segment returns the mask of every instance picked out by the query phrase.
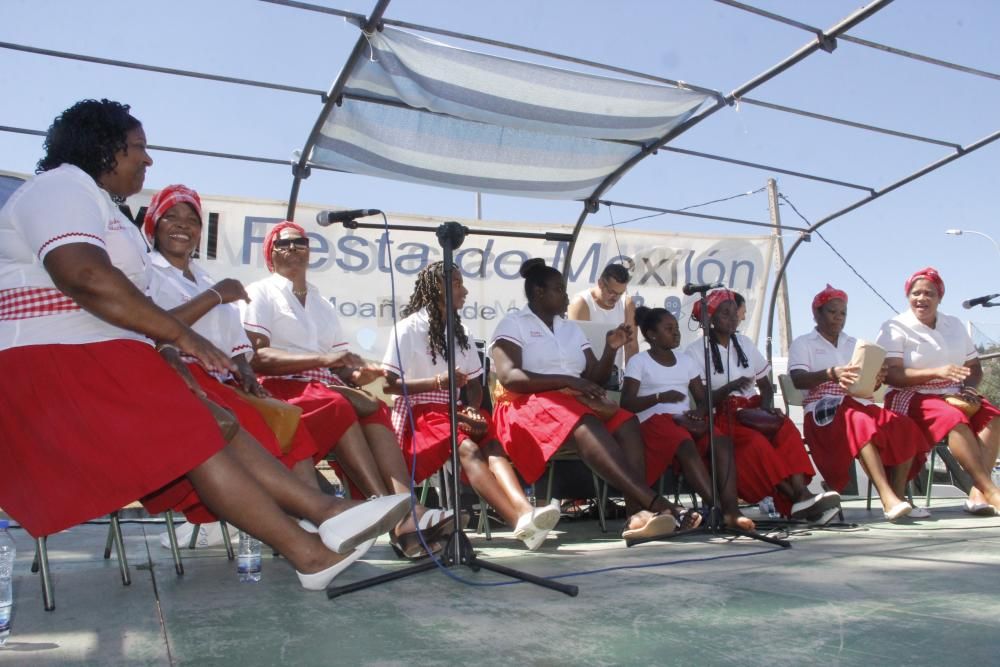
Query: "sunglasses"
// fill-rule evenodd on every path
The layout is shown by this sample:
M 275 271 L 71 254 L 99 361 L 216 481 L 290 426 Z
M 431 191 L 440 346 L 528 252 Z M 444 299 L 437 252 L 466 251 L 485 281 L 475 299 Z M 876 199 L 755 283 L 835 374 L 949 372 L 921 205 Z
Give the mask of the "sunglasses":
M 309 245 L 309 239 L 305 237 L 300 237 L 296 238 L 292 238 L 278 239 L 274 241 L 273 246 L 275 249 L 282 250 L 287 250 L 294 247 L 300 249 L 308 249 Z

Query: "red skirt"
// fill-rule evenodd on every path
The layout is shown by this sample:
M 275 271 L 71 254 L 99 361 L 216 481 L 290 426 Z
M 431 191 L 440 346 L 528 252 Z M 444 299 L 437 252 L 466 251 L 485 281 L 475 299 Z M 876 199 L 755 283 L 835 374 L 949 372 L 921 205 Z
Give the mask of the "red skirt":
M 863 446 L 870 442 L 877 448 L 884 467 L 892 467 L 913 458 L 908 479 L 913 479 L 923 467 L 929 448 L 921 430 L 913 420 L 898 415 L 873 404 L 865 405 L 847 396 L 839 406 L 833 421 L 824 427 L 816 426 L 812 413 L 806 413 L 804 429 L 814 463 L 831 489 L 839 491 L 845 488 L 850 478 L 851 467 Z
M 348 398 L 317 381 L 304 381 L 279 378 L 264 378 L 261 383 L 274 397 L 295 405 L 303 409 L 301 419 L 316 445 L 313 460 L 317 462 L 323 460 L 352 424 L 359 420 Z
M 691 433 L 675 422 L 671 414 L 657 414 L 640 423 L 640 427 L 644 443 L 646 484 L 651 485 L 662 476 L 668 467 L 672 465 L 675 472 L 679 472 L 679 465 L 675 460 L 676 452 L 682 442 L 689 440 L 694 441 L 699 453 L 708 465 L 709 449 L 709 439 L 707 433 L 699 438 L 694 438 Z
M 400 444 L 408 468 L 413 474 L 415 482 L 419 483 L 440 469 L 449 459 L 451 454 L 451 431 L 449 405 L 441 403 L 423 403 L 412 406 L 413 422 L 416 428 L 416 434 L 411 434 L 408 427 L 406 436 Z M 492 420 L 487 412 L 481 412 L 488 425 L 485 435 L 477 441 L 481 444 L 497 438 Z M 470 438 L 467 434 L 459 432 L 458 442 Z M 415 472 L 413 462 L 414 450 L 416 454 Z
M 231 410 L 236 416 L 242 428 L 258 441 L 266 450 L 290 469 L 298 462 L 305 459 L 312 459 L 317 447 L 308 430 L 300 423 L 292 439 L 290 451 L 286 454 L 282 453 L 280 445 L 261 415 L 232 388 L 220 382 L 197 364 L 191 363 L 188 367 L 197 383 L 206 393 L 209 399 Z M 217 517 L 203 505 L 193 489 L 189 496 L 175 504 L 173 509 L 183 512 L 188 521 L 198 524 L 218 521 Z
M 560 448 L 570 436 L 583 417 L 595 413 L 571 395 L 557 390 L 532 394 L 517 394 L 508 401 L 503 401 L 495 406 L 493 419 L 497 436 L 501 444 L 525 481 L 532 484 L 543 475 L 547 462 Z M 621 408 L 603 424 L 611 434 L 635 415 Z
M 0 505 L 34 537 L 48 535 L 117 510 L 140 498 L 150 512 L 158 514 L 194 491 L 185 474 L 210 458 L 226 445 L 211 414 L 181 379 L 148 344 L 130 340 L 116 340 L 89 344 L 25 346 L 0 351 L 0 363 L 7 381 L 0 384 L 0 449 L 4 463 L 0 468 Z
M 786 417 L 781 428 L 770 440 L 759 432 L 743 425 L 737 421 L 733 413 L 723 411 L 717 413 L 715 421 L 716 429 L 733 439 L 735 464 L 737 472 L 737 489 L 739 497 L 754 504 L 767 496 L 773 496 L 777 510 L 784 515 L 789 515 L 794 501 L 776 490 L 777 483 L 795 474 L 804 474 L 807 484 L 815 472 L 800 434 L 792 421 Z M 759 396 L 755 402 L 759 405 Z
M 1000 416 L 1000 410 L 984 398 L 979 410 L 970 418 L 958 409 L 948 404 L 939 395 L 915 393 L 910 402 L 907 416 L 914 421 L 923 433 L 930 447 L 934 446 L 959 424 L 966 424 L 973 432 L 978 434 L 995 419 Z M 887 405 L 892 392 L 885 397 Z

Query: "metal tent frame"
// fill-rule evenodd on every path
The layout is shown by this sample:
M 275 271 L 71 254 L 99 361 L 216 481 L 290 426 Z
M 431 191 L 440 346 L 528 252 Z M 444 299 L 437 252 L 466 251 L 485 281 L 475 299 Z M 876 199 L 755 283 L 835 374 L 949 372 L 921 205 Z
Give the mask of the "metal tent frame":
M 853 36 L 847 32 L 889 5 L 893 0 L 875 0 L 825 30 L 734 0 L 713 0 L 723 5 L 808 32 L 814 37 L 789 56 L 727 94 L 711 89 L 625 68 L 505 42 L 384 17 L 391 0 L 378 0 L 369 16 L 294 0 L 259 0 L 288 8 L 342 17 L 360 25 L 359 37 L 338 76 L 328 91 L 85 55 L 0 41 L 0 48 L 52 57 L 252 87 L 318 97 L 324 104 L 297 160 L 291 162 L 293 178 L 286 217 L 294 217 L 301 181 L 310 176 L 313 167 L 331 172 L 338 170 L 309 163 L 309 155 L 322 127 L 342 101 L 344 85 L 366 48 L 365 34 L 386 25 L 492 46 L 643 80 L 677 86 L 709 94 L 715 102 L 656 141 L 645 144 L 633 142 L 640 151 L 604 180 L 585 201 L 573 229 L 573 236 L 566 253 L 564 269 L 570 266 L 577 236 L 589 216 L 598 211 L 601 204 L 747 225 L 772 227 L 771 223 L 601 199 L 603 195 L 641 161 L 662 151 L 777 173 L 867 193 L 864 197 L 806 227 L 782 227 L 800 233 L 777 269 L 768 309 L 766 336 L 766 356 L 771 360 L 774 317 L 779 290 L 794 252 L 816 229 L 999 139 L 1000 129 L 966 145 L 942 139 L 891 129 L 753 98 L 745 95 L 819 51 L 833 55 L 839 40 L 930 65 L 1000 82 L 1000 74 L 962 65 Z M 671 142 L 717 112 L 740 103 L 772 111 L 947 148 L 951 153 L 881 188 L 785 168 L 671 146 Z M 200 156 L 272 164 L 289 164 L 287 159 L 155 145 L 151 149 Z M 43 131 L 27 128 L 0 126 L 0 131 L 43 136 Z

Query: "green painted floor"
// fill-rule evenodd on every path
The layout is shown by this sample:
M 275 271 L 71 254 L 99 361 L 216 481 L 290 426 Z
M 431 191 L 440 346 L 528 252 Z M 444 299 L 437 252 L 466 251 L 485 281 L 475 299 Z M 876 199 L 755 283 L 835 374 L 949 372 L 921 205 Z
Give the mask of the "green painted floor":
M 613 533 L 601 534 L 595 521 L 564 521 L 539 552 L 527 553 L 505 533 L 495 533 L 492 541 L 472 536 L 479 557 L 543 576 L 558 576 L 581 587 L 576 599 L 530 585 L 468 586 L 436 570 L 338 598 L 301 591 L 289 564 L 266 555 L 260 584 L 241 584 L 221 548 L 185 552 L 186 575 L 176 576 L 168 551 L 159 546 L 160 524 L 129 523 L 124 526 L 133 584 L 122 587 L 116 562 L 102 560 L 106 527 L 85 525 L 49 538 L 57 610 L 43 612 L 39 579 L 29 572 L 34 543 L 22 530 L 13 531 L 17 544 L 14 633 L 0 654 L 0 665 L 688 665 L 1000 665 L 1000 518 L 977 518 L 961 513 L 957 500 L 936 500 L 931 520 L 892 525 L 864 509 L 863 501 L 848 502 L 847 519 L 860 525 L 855 529 L 817 530 L 792 534 L 793 549 L 780 550 L 752 541 L 731 542 L 704 536 L 627 548 Z M 362 562 L 341 576 L 346 582 L 400 566 L 383 538 Z M 478 585 L 502 582 L 500 576 L 459 566 L 449 571 Z M 607 568 L 627 568 L 568 577 Z

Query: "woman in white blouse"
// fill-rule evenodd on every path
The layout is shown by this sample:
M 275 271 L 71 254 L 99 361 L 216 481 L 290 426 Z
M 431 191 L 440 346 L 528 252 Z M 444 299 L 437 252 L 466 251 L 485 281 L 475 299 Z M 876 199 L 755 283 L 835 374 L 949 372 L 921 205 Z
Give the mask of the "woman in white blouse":
M 542 475 L 547 461 L 563 446 L 574 445 L 577 453 L 596 473 L 625 494 L 628 517 L 624 539 L 661 537 L 677 529 L 698 526 L 701 515 L 674 505 L 650 489 L 644 479 L 644 448 L 636 416 L 609 402 L 601 385 L 608 379 L 617 351 L 632 335 L 626 324 L 608 332 L 604 353 L 598 361 L 581 327 L 564 317 L 569 300 L 563 275 L 540 259 L 528 260 L 521 268 L 528 305 L 506 316 L 496 328 L 491 344 L 491 354 L 501 390 L 493 414 L 498 437 L 524 479 L 531 484 Z
M 243 323 L 255 351 L 252 363 L 264 387 L 274 396 L 303 408 L 302 420 L 317 443 L 316 462 L 333 450 L 336 462 L 363 497 L 410 492 L 410 477 L 393 430 L 389 411 L 384 402 L 373 398 L 362 416 L 343 393 L 346 383 L 361 387 L 384 375 L 384 371 L 349 351 L 334 308 L 307 279 L 309 259 L 309 240 L 301 226 L 287 221 L 274 226 L 264 239 L 264 257 L 271 276 L 247 286 L 249 302 L 242 305 Z M 425 541 L 433 553 L 441 550 L 453 526 L 453 511 L 429 510 L 416 502 L 412 512 L 390 534 L 390 542 L 404 558 L 426 557 Z M 424 531 L 423 542 L 417 534 L 417 527 Z
M 938 308 L 945 292 L 943 279 L 934 268 L 928 267 L 914 273 L 904 285 L 910 309 L 883 324 L 877 341 L 887 352 L 887 382 L 896 389 L 885 396 L 888 409 L 913 419 L 921 429 L 931 446 L 947 436 L 949 449 L 971 478 L 973 486 L 964 508 L 968 513 L 991 516 L 1000 508 L 1000 491 L 991 480 L 990 474 L 1000 449 L 1000 411 L 975 391 L 982 379 L 982 368 L 973 342 L 959 319 L 939 312 Z

